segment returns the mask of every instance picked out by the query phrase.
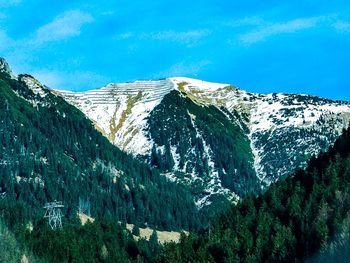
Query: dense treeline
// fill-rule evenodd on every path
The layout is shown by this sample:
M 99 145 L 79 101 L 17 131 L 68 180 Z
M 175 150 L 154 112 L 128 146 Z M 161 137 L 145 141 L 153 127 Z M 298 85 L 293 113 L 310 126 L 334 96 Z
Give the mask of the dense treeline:
M 65 214 L 68 221 L 74 221 L 79 199 L 90 200 L 92 216 L 98 218 L 108 218 L 126 223 L 140 222 L 144 225 L 152 226 L 161 229 L 195 229 L 198 225 L 197 210 L 190 194 L 186 189 L 171 182 L 157 172 L 124 153 L 109 143 L 107 139 L 97 132 L 89 120 L 78 110 L 50 92 L 45 96 L 41 97 L 28 88 L 20 75 L 18 81 L 10 78 L 7 74 L 1 73 L 0 82 L 0 193 L 6 192 L 6 202 L 17 201 L 27 203 L 32 208 L 23 216 L 33 221 L 39 220 L 42 215 L 43 205 L 47 202 L 55 200 L 63 201 L 66 207 Z M 10 211 L 2 210 L 5 215 Z
M 35 252 L 36 257 L 49 262 L 79 262 L 83 263 L 92 262 L 119 262 L 124 263 L 135 261 L 144 261 L 149 262 L 154 261 L 157 254 L 160 248 L 157 238 L 148 240 L 142 239 L 135 241 L 130 233 L 119 225 L 112 221 L 107 220 L 103 220 L 81 226 L 77 225 L 71 225 L 65 226 L 61 231 L 53 231 L 44 224 L 40 227 L 35 228 L 32 233 L 25 233 L 24 242 L 30 250 Z
M 92 262 L 118 262 L 122 263 L 131 262 L 156 262 L 161 247 L 158 242 L 157 235 L 153 234 L 149 240 L 141 238 L 137 240 L 121 225 L 112 220 L 104 219 L 102 220 L 97 220 L 92 223 L 88 222 L 84 226 L 79 223 L 73 224 L 65 224 L 62 229 L 53 230 L 43 221 L 33 226 L 28 224 L 24 229 L 19 224 L 11 227 L 12 231 L 8 230 L 4 222 L 0 221 L 0 262 L 8 263 L 27 262 L 19 260 L 28 259 L 30 263 L 58 262 L 56 263 L 69 262 L 79 262 L 83 263 Z M 20 208 L 25 208 L 20 203 L 14 206 L 10 205 L 7 207 Z
M 9 263 L 28 262 L 27 260 L 32 263 L 32 262 L 39 263 L 44 263 L 44 261 L 40 260 L 36 257 L 32 255 L 31 251 L 29 251 L 29 249 L 24 248 L 24 246 L 17 241 L 15 235 L 10 231 L 8 229 L 5 224 L 5 223 L 0 220 L 0 252 L 1 250 L 0 257 L 0 262 L 5 263 Z
M 311 160 L 306 170 L 300 170 L 285 180 L 275 183 L 261 197 L 245 197 L 239 204 L 223 214 L 211 228 L 205 234 L 192 234 L 188 237 L 183 236 L 180 245 L 170 244 L 165 246 L 162 257 L 160 261 L 167 262 L 299 262 L 309 258 L 312 260 L 330 262 L 335 258 L 341 262 L 346 262 L 348 253 L 341 247 L 348 246 L 349 242 L 350 216 L 350 128 L 344 133 L 330 150 Z

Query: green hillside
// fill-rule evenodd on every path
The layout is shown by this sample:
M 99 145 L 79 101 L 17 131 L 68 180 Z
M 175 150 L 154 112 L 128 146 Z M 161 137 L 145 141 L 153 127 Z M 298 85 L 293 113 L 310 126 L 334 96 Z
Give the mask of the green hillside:
M 198 226 L 197 209 L 188 191 L 182 187 L 170 182 L 156 171 L 141 163 L 109 143 L 107 139 L 97 132 L 91 123 L 81 112 L 47 90 L 47 96 L 40 96 L 34 93 L 22 80 L 22 76 L 19 76 L 19 81 L 12 79 L 5 73 L 0 74 L 0 193 L 6 192 L 6 197 L 0 200 L 0 210 L 4 218 L 12 224 L 14 218 L 24 224 L 27 220 L 31 220 L 34 224 L 43 217 L 43 205 L 47 202 L 60 199 L 65 205 L 65 222 L 75 222 L 79 198 L 90 200 L 92 216 L 96 218 L 107 218 L 125 223 L 138 223 L 167 230 L 192 229 Z M 23 209 L 18 211 L 10 208 L 10 204 L 23 204 Z
M 310 161 L 306 170 L 301 170 L 284 180 L 274 184 L 260 198 L 248 197 L 240 201 L 238 205 L 233 207 L 221 216 L 217 220 L 205 233 L 183 236 L 179 245 L 174 244 L 166 245 L 159 262 L 302 262 L 306 260 L 313 262 L 348 262 L 350 241 L 350 127 L 343 134 L 329 151 Z

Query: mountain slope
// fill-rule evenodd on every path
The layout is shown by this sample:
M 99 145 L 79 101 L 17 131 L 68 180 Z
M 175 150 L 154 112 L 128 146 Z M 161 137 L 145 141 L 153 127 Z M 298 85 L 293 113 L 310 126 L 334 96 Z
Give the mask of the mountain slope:
M 98 90 L 77 93 L 61 91 L 56 91 L 69 102 L 83 111 L 105 135 L 113 143 L 130 153 L 161 169 L 169 178 L 190 185 L 200 207 L 210 204 L 213 199 L 224 196 L 233 201 L 247 192 L 254 192 L 287 175 L 298 167 L 304 167 L 308 159 L 329 147 L 349 124 L 350 116 L 350 104 L 346 102 L 334 101 L 306 95 L 280 94 L 257 94 L 244 91 L 226 84 L 211 83 L 187 78 L 173 78 L 154 81 L 137 81 L 132 83 L 112 84 Z
M 0 208 L 3 218 L 19 217 L 24 223 L 28 220 L 41 220 L 45 202 L 60 200 L 64 202 L 66 219 L 70 222 L 76 220 L 77 206 L 80 198 L 90 202 L 92 215 L 97 218 L 107 217 L 117 221 L 147 225 L 161 229 L 187 229 L 196 227 L 198 220 L 198 211 L 189 192 L 184 188 L 168 180 L 153 169 L 121 151 L 113 145 L 94 128 L 91 122 L 80 111 L 52 93 L 29 75 L 21 75 L 14 79 L 4 67 L 0 67 L 0 190 L 1 196 Z M 7 208 L 14 202 L 23 202 L 26 208 L 22 211 Z
M 350 127 L 342 135 L 328 151 L 311 160 L 305 170 L 300 170 L 287 178 L 271 185 L 265 193 L 258 197 L 249 196 L 241 200 L 237 205 L 232 207 L 216 220 L 214 224 L 204 233 L 183 236 L 179 244 L 168 244 L 165 248 L 159 262 L 345 262 L 349 262 L 350 227 Z

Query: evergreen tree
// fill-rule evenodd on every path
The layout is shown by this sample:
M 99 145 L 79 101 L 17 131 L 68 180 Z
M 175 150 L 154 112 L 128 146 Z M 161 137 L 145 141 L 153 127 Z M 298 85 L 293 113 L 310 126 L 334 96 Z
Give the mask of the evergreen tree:
M 140 234 L 140 230 L 138 222 L 136 222 L 133 227 L 132 230 L 132 234 L 136 236 L 139 236 Z

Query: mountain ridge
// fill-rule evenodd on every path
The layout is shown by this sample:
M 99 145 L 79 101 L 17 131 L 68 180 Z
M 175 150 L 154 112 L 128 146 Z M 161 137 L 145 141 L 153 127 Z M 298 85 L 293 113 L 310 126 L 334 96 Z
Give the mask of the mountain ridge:
M 96 128 L 116 146 L 158 169 L 166 176 L 172 180 L 191 187 L 198 207 L 202 208 L 216 202 L 222 202 L 227 199 L 234 203 L 241 197 L 250 192 L 258 192 L 280 178 L 286 176 L 295 169 L 305 166 L 311 157 L 328 148 L 348 125 L 350 120 L 350 102 L 334 101 L 310 95 L 277 93 L 263 94 L 248 92 L 227 84 L 215 83 L 183 77 L 179 77 L 156 80 L 146 80 L 123 83 L 111 83 L 100 89 L 81 92 L 54 90 L 48 88 L 29 75 L 19 75 L 18 80 L 23 82 L 36 94 L 37 98 L 44 97 L 48 91 L 62 97 L 69 103 L 81 110 L 93 123 Z M 31 102 L 34 106 L 37 103 L 34 98 Z
M 109 140 L 122 149 L 151 163 L 151 158 L 154 139 L 150 134 L 150 116 L 154 113 L 157 106 L 161 105 L 165 97 L 174 91 L 178 92 L 177 96 L 189 98 L 193 103 L 202 107 L 215 107 L 233 123 L 238 126 L 243 134 L 249 139 L 253 163 L 246 162 L 245 166 L 252 166 L 257 174 L 257 180 L 263 185 L 267 185 L 281 177 L 285 176 L 292 170 L 306 165 L 307 160 L 321 151 L 326 149 L 332 144 L 343 129 L 347 127 L 350 120 L 350 103 L 343 101 L 334 101 L 310 95 L 277 93 L 261 94 L 248 92 L 227 84 L 214 83 L 182 77 L 166 79 L 115 84 L 109 84 L 101 89 L 79 93 L 56 91 L 69 102 L 79 108 L 90 118 Z M 179 148 L 179 142 L 169 146 L 169 158 L 173 159 L 175 168 L 179 160 L 178 154 Z M 290 142 L 294 139 L 304 145 L 292 151 L 293 155 L 288 154 L 288 147 L 295 148 Z M 216 162 L 206 154 L 206 156 L 212 164 L 209 168 L 212 174 L 217 171 Z M 164 173 L 174 180 L 178 179 L 172 169 L 165 169 Z M 165 150 L 165 145 L 156 145 L 157 150 L 164 158 Z M 185 168 L 180 171 L 191 175 L 194 182 L 198 179 L 193 170 L 188 173 Z M 193 123 L 195 116 L 187 111 L 192 121 L 186 124 L 195 129 Z M 308 156 L 299 160 L 298 156 L 304 149 Z M 285 158 L 288 165 L 278 164 L 280 158 Z M 291 133 L 288 143 L 282 134 Z M 281 147 L 277 148 L 273 145 L 282 140 Z M 166 111 L 168 120 L 172 118 L 170 111 Z M 204 185 L 211 181 L 209 176 L 208 180 L 203 180 Z M 217 181 L 211 187 L 212 189 L 221 182 Z M 175 107 L 180 107 L 183 102 L 179 102 Z M 207 202 L 199 199 L 198 204 Z M 268 140 L 271 136 L 277 140 Z M 200 132 L 196 135 L 201 138 Z M 209 189 L 204 187 L 204 191 Z

